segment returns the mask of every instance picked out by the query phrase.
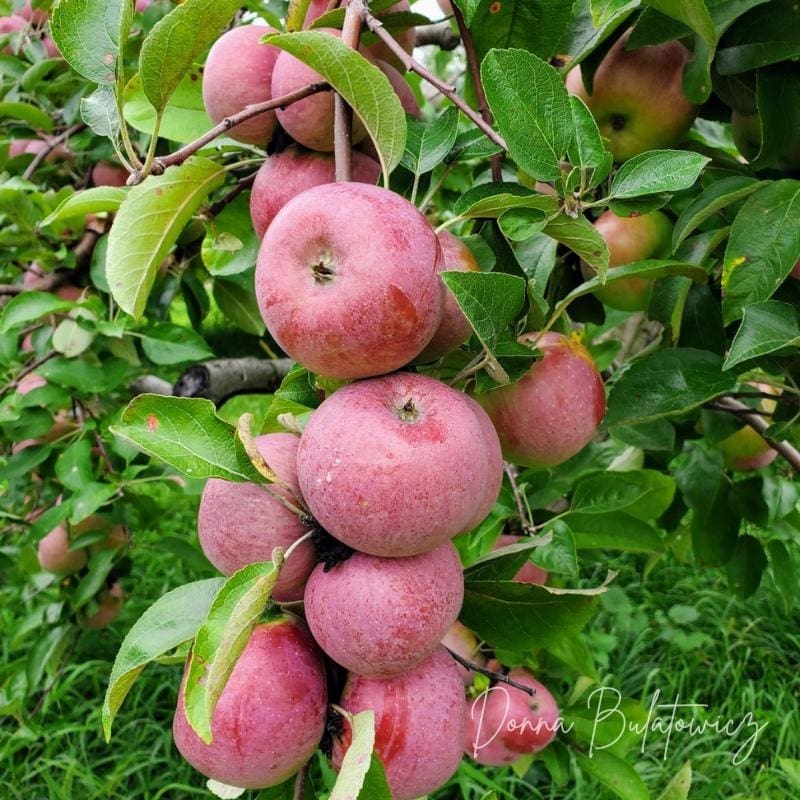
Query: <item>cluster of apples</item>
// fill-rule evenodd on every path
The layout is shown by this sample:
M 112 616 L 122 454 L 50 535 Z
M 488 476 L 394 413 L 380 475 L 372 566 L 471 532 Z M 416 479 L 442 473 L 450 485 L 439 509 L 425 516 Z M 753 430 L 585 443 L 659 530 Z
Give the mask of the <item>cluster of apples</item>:
M 455 626 L 465 592 L 462 564 L 451 539 L 478 526 L 495 504 L 503 479 L 503 455 L 519 464 L 542 466 L 560 463 L 581 450 L 594 436 L 606 409 L 603 383 L 587 351 L 574 339 L 550 332 L 521 337 L 543 355 L 520 381 L 476 399 L 408 366 L 432 362 L 466 342 L 472 328 L 437 274 L 443 269 L 478 270 L 477 262 L 461 240 L 447 232 L 437 235 L 425 217 L 405 198 L 374 185 L 379 169 L 366 155 L 355 154 L 355 181 L 334 183 L 332 97 L 318 94 L 277 113 L 274 121 L 259 119 L 252 138 L 263 145 L 278 122 L 309 150 L 295 146 L 269 158 L 259 172 L 250 201 L 254 227 L 262 239 L 255 275 L 256 297 L 269 332 L 285 352 L 308 370 L 345 383 L 313 412 L 301 435 L 274 433 L 256 438 L 256 447 L 279 481 L 268 488 L 211 478 L 203 491 L 198 518 L 199 542 L 210 561 L 227 576 L 249 563 L 270 560 L 274 547 L 287 548 L 311 530 L 314 535 L 294 548 L 274 586 L 273 600 L 285 604 L 302 602 L 303 620 L 287 612 L 256 626 L 211 717 L 213 741 L 206 745 L 187 723 L 182 685 L 172 729 L 178 750 L 203 774 L 230 785 L 255 788 L 277 785 L 307 763 L 329 726 L 326 662 L 348 673 L 336 703 L 352 715 L 369 708 L 375 712 L 376 746 L 395 800 L 411 800 L 441 787 L 454 773 L 465 751 L 483 763 L 505 764 L 545 746 L 554 736 L 555 699 L 527 671 L 514 671 L 536 695 L 504 687 L 520 726 L 502 726 L 500 696 L 491 696 L 477 714 L 467 701 L 457 664 L 440 642 L 465 631 Z M 224 33 L 211 50 L 203 78 L 207 110 L 214 119 L 261 100 L 267 74 L 275 96 L 320 79 L 296 59 L 259 42 L 265 28 L 248 27 Z M 248 80 L 262 95 L 240 94 L 220 112 L 221 62 L 262 65 Z M 332 763 L 338 768 L 352 740 L 348 722 L 339 720 L 332 743 Z M 486 748 L 479 741 L 478 718 L 502 729 Z M 547 575 L 528 564 L 517 579 L 543 582 Z

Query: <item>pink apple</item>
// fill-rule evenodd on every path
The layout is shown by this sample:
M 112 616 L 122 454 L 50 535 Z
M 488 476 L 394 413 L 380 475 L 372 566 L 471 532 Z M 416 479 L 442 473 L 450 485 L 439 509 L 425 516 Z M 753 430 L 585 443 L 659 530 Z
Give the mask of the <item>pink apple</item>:
M 442 639 L 442 645 L 463 658 L 479 666 L 486 666 L 486 658 L 480 650 L 478 637 L 468 628 L 456 620 Z M 458 671 L 465 686 L 469 686 L 473 684 L 474 673 L 457 662 Z
M 460 611 L 464 592 L 463 573 L 458 553 L 453 545 L 448 542 L 428 552 L 404 558 L 385 558 L 356 553 L 326 572 L 322 564 L 317 566 L 308 581 L 304 598 L 306 619 L 316 641 L 331 659 L 356 674 L 379 678 L 394 676 L 418 664 L 434 651 Z
M 545 585 L 549 575 L 548 571 L 541 568 L 534 564 L 529 559 L 520 569 L 514 577 L 512 581 L 537 585 Z M 493 551 L 525 541 L 525 537 L 517 536 L 513 535 L 501 534 L 498 538 L 493 547 Z
M 488 506 L 486 492 L 489 485 L 499 492 L 502 467 L 486 449 L 486 429 L 465 395 L 429 377 L 403 372 L 384 377 L 357 382 L 339 389 L 315 410 L 302 436 L 298 456 L 298 475 L 302 493 L 311 512 L 326 530 L 351 547 L 370 554 L 391 557 L 413 555 L 431 550 L 474 526 L 478 512 Z M 500 472 L 490 477 L 490 467 Z
M 124 602 L 124 594 L 120 585 L 118 582 L 114 582 L 110 588 L 103 590 L 97 598 L 98 606 L 98 610 L 91 615 L 80 620 L 82 627 L 89 629 L 99 629 L 105 627 L 110 624 L 119 616 Z
M 303 623 L 294 616 L 284 615 L 276 620 L 256 625 L 224 688 L 212 716 L 212 744 L 205 744 L 190 727 L 185 714 L 184 695 L 185 673 L 173 722 L 174 741 L 182 756 L 196 769 L 206 776 L 229 785 L 246 788 L 263 788 L 278 785 L 296 773 L 311 757 L 319 744 L 324 730 L 327 705 L 327 693 L 324 665 L 318 649 Z
M 292 146 L 278 154 L 269 157 L 257 172 L 250 198 L 251 217 L 256 234 L 261 238 L 278 212 L 287 202 L 307 189 L 320 185 L 335 182 L 335 163 L 332 155 Z M 353 155 L 353 181 L 375 185 L 381 172 L 380 165 L 370 157 L 356 151 Z
M 100 161 L 92 167 L 91 175 L 91 179 L 94 186 L 99 186 L 122 187 L 126 185 L 129 174 L 122 166 L 106 161 Z
M 340 701 L 341 706 L 353 715 L 370 708 L 375 712 L 375 750 L 385 769 L 393 800 L 412 800 L 432 792 L 443 785 L 455 772 L 461 760 L 465 729 L 465 714 L 464 687 L 453 660 L 443 648 L 439 648 L 418 666 L 396 677 L 382 680 L 354 675 L 349 676 Z M 338 770 L 351 741 L 351 730 L 346 726 L 343 736 L 334 743 L 333 766 Z
M 87 554 L 85 549 L 69 550 L 70 538 L 65 524 L 59 524 L 39 541 L 37 552 L 39 564 L 43 570 L 57 574 L 69 574 L 79 571 L 87 564 Z
M 203 99 L 206 111 L 215 124 L 251 105 L 268 101 L 272 96 L 270 89 L 274 67 L 280 51 L 273 46 L 260 43 L 261 37 L 276 31 L 268 27 L 258 25 L 243 25 L 230 30 L 220 36 L 211 48 L 203 72 Z M 256 145 L 266 146 L 277 125 L 275 112 L 271 111 L 259 115 L 230 129 L 227 135 L 240 142 Z
M 20 16 L 14 15 L 7 17 L 0 17 L 0 37 L 4 37 L 8 34 L 12 34 L 25 28 L 28 24 L 26 20 Z M 8 44 L 2 49 L 2 53 L 12 55 L 16 52 L 12 44 Z M 19 153 L 10 153 L 8 154 L 12 157 Z M 16 142 L 11 142 L 12 149 Z
M 594 438 L 605 413 L 606 403 L 602 379 L 586 349 L 570 337 L 554 333 L 528 333 L 519 338 L 521 342 L 545 353 L 519 381 L 484 393 L 479 399 L 491 419 L 498 434 L 506 459 L 514 463 L 529 466 L 545 467 L 560 464 L 579 452 Z
M 209 561 L 226 576 L 251 563 L 271 560 L 275 547 L 286 549 L 307 531 L 298 516 L 275 499 L 263 486 L 246 483 L 238 483 L 212 478 L 207 481 L 201 500 L 198 518 L 198 535 L 202 549 Z M 287 433 L 273 433 L 256 438 L 256 445 L 264 460 L 282 481 L 293 489 L 291 493 L 276 485 L 271 485 L 268 490 L 297 502 L 300 493 L 297 481 L 296 460 L 299 438 Z M 302 599 L 305 583 L 316 562 L 313 544 L 304 541 L 285 563 L 272 596 L 282 602 Z
M 353 379 L 394 371 L 412 360 L 431 339 L 440 321 L 443 298 L 436 271 L 440 254 L 438 241 L 426 218 L 407 200 L 385 189 L 348 181 L 317 186 L 299 194 L 281 209 L 265 234 L 258 257 L 255 280 L 257 301 L 268 329 L 283 350 L 308 369 L 332 378 Z

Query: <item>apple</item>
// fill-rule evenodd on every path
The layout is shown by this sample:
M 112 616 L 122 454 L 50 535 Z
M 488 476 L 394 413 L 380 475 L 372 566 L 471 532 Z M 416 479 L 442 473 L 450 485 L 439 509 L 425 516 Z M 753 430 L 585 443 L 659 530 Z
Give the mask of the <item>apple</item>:
M 352 383 L 334 392 L 314 411 L 302 435 L 298 455 L 298 476 L 302 493 L 312 514 L 329 533 L 352 548 L 374 555 L 390 557 L 409 556 L 431 550 L 476 525 L 476 514 L 487 506 L 487 486 L 491 486 L 495 501 L 502 481 L 502 466 L 486 448 L 487 429 L 465 395 L 432 378 L 416 374 L 399 372 L 388 376 Z
M 605 413 L 606 403 L 603 383 L 588 351 L 574 339 L 560 334 L 550 332 L 524 334 L 518 341 L 543 352 L 543 357 L 534 363 L 525 375 L 517 382 L 494 389 L 480 396 L 479 400 L 494 424 L 506 459 L 516 464 L 534 467 L 550 467 L 562 463 L 576 454 L 593 439 Z
M 276 215 L 264 237 L 258 257 L 255 278 L 256 298 L 269 332 L 288 355 L 312 371 L 331 377 L 348 380 L 390 372 L 410 362 L 428 344 L 440 322 L 443 298 L 437 271 L 440 247 L 429 222 L 409 201 L 385 189 L 351 181 L 314 186 L 293 198 Z
M 203 101 L 207 114 L 215 124 L 251 105 L 267 101 L 272 97 L 270 88 L 274 68 L 280 51 L 272 46 L 260 43 L 260 39 L 269 33 L 275 33 L 274 29 L 259 25 L 243 25 L 232 29 L 221 35 L 212 46 L 205 64 L 202 83 Z M 259 115 L 230 129 L 227 135 L 239 142 L 265 147 L 277 127 L 276 113 L 271 111 Z
M 4 37 L 8 34 L 12 34 L 25 28 L 28 24 L 26 20 L 20 16 L 14 15 L 7 17 L 0 17 L 0 37 Z M 0 51 L 4 54 L 13 55 L 15 51 L 14 47 L 9 43 Z M 9 158 L 19 153 L 9 152 Z M 16 139 L 11 145 L 12 148 L 16 141 L 21 141 Z
M 462 394 L 475 415 L 482 433 L 482 439 L 483 453 L 486 458 L 486 476 L 483 482 L 483 491 L 476 506 L 474 515 L 468 526 L 468 530 L 477 527 L 489 514 L 497 501 L 502 485 L 504 470 L 503 454 L 497 433 L 491 420 L 480 404 L 468 395 Z
M 759 433 L 749 426 L 745 425 L 737 431 L 716 444 L 722 452 L 726 467 L 735 471 L 753 471 L 761 469 L 768 465 L 776 458 L 778 454 Z M 771 385 L 757 382 L 747 384 L 752 388 L 767 394 L 779 395 L 780 391 Z M 759 409 L 768 413 L 774 412 L 777 404 L 775 400 L 764 398 L 759 402 Z
M 591 95 L 586 92 L 579 68 L 573 69 L 566 78 L 569 92 L 581 98 L 592 112 L 602 135 L 609 140 L 609 149 L 616 161 L 624 161 L 648 150 L 670 148 L 681 142 L 691 127 L 698 108 L 688 100 L 683 89 L 683 70 L 693 55 L 683 44 L 676 41 L 629 50 L 625 50 L 630 34 L 628 30 L 613 45 L 596 70 Z
M 101 161 L 93 166 L 91 173 L 91 180 L 94 186 L 99 186 L 122 187 L 126 185 L 129 174 L 122 166 L 106 161 Z
M 556 735 L 559 722 L 559 709 L 551 693 L 525 669 L 511 669 L 508 678 L 536 690 L 533 696 L 522 690 L 503 683 L 497 683 L 485 691 L 470 704 L 467 716 L 467 734 L 465 752 L 480 764 L 498 766 L 509 764 L 526 754 L 535 754 L 551 743 Z
M 421 109 L 413 90 L 399 70 L 394 66 L 386 61 L 379 58 L 372 58 L 373 63 L 385 74 L 398 97 L 405 112 L 418 119 L 422 117 Z
M 314 94 L 277 111 L 277 119 L 288 134 L 297 142 L 310 149 L 329 152 L 334 150 L 334 93 L 329 91 Z M 272 77 L 272 96 L 277 97 L 301 89 L 309 84 L 323 81 L 322 77 L 318 73 L 288 52 L 281 52 L 276 61 Z M 366 129 L 358 116 L 354 115 L 353 119 L 352 142 L 357 143 L 366 136 Z M 341 31 L 329 28 L 318 29 L 334 37 L 341 38 Z
M 278 785 L 296 773 L 313 755 L 324 732 L 327 704 L 325 669 L 318 649 L 303 623 L 296 617 L 285 614 L 276 619 L 256 625 L 223 690 L 212 716 L 211 728 L 213 737 L 211 744 L 205 744 L 191 728 L 185 714 L 184 673 L 173 723 L 173 737 L 179 752 L 193 767 L 206 776 L 229 785 L 244 788 L 264 788 Z
M 393 800 L 413 800 L 432 792 L 444 784 L 456 771 L 461 760 L 465 729 L 465 714 L 464 687 L 453 660 L 444 648 L 439 648 L 416 667 L 396 677 L 382 680 L 349 674 L 340 703 L 343 708 L 353 715 L 370 708 L 375 713 L 375 751 L 383 764 Z M 346 723 L 343 735 L 334 741 L 333 766 L 338 770 L 353 737 Z
M 39 8 L 33 9 L 31 0 L 25 0 L 24 4 L 16 12 L 16 14 L 24 19 L 32 22 L 37 25 L 43 25 L 48 20 L 48 13 L 45 9 Z
M 307 531 L 297 515 L 280 503 L 261 485 L 231 482 L 211 477 L 204 486 L 198 516 L 198 534 L 203 553 L 223 575 L 230 575 L 247 564 L 271 560 L 274 547 L 287 548 Z M 300 492 L 297 480 L 296 461 L 299 437 L 286 433 L 273 433 L 258 437 L 255 441 L 258 451 L 279 479 L 292 489 L 291 493 L 276 484 L 268 489 L 297 503 Z M 316 561 L 313 545 L 305 541 L 291 555 L 282 569 L 272 595 L 278 602 L 302 600 L 305 583 Z
M 315 186 L 335 182 L 335 162 L 332 154 L 317 152 L 294 146 L 267 158 L 256 174 L 250 198 L 250 210 L 253 226 L 257 235 L 262 238 L 277 213 L 290 200 L 304 191 Z M 356 151 L 353 155 L 353 181 L 375 185 L 381 172 L 380 164 L 368 156 Z
M 452 543 L 446 543 L 428 552 L 404 558 L 385 558 L 355 553 L 329 570 L 321 564 L 314 569 L 305 589 L 304 605 L 307 622 L 316 641 L 330 658 L 353 673 L 378 678 L 391 677 L 416 666 L 438 647 L 442 638 L 456 619 L 463 601 L 464 581 L 459 555 Z
M 443 13 L 448 15 L 453 14 L 453 8 L 452 3 L 448 0 L 437 0 L 439 6 L 442 12 Z
M 124 602 L 124 594 L 119 582 L 114 582 L 111 587 L 102 591 L 97 598 L 98 608 L 94 613 L 87 617 L 83 617 L 80 621 L 81 626 L 87 629 L 99 629 L 105 627 L 110 624 L 118 617 Z
M 444 302 L 441 321 L 434 336 L 419 356 L 419 362 L 433 361 L 447 354 L 468 340 L 472 332 L 471 326 L 458 305 L 452 293 L 443 286 Z M 480 268 L 472 252 L 465 243 L 446 229 L 437 234 L 442 251 L 442 257 L 439 267 L 439 272 L 446 271 L 479 272 Z
M 87 554 L 85 548 L 70 550 L 70 538 L 65 524 L 59 524 L 39 541 L 37 551 L 39 565 L 44 570 L 58 575 L 74 573 L 82 569 L 87 564 Z
M 516 582 L 538 585 L 545 585 L 549 575 L 548 571 L 541 568 L 529 561 L 527 561 L 516 574 L 512 580 Z M 493 550 L 497 550 L 524 541 L 524 537 L 513 535 L 501 534 L 493 546 Z
M 603 213 L 594 224 L 608 246 L 610 257 L 609 265 L 610 269 L 641 260 L 666 258 L 671 254 L 673 222 L 659 210 L 638 216 L 620 217 L 609 210 Z M 645 311 L 649 305 L 654 279 L 631 277 L 618 280 L 595 291 L 595 296 L 608 307 L 628 312 Z M 584 277 L 589 280 L 597 275 L 595 269 L 584 262 L 581 266 Z
M 442 645 L 463 658 L 479 666 L 485 666 L 487 659 L 480 650 L 480 643 L 474 632 L 456 620 L 442 639 Z M 457 662 L 458 671 L 465 686 L 472 686 L 474 673 Z

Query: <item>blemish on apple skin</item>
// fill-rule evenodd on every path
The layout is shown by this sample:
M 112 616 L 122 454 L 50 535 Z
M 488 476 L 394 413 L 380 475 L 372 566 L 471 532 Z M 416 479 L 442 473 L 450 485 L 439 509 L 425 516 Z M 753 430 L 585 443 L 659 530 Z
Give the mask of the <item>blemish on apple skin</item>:
M 146 419 L 146 425 L 149 431 L 154 432 L 158 429 L 159 423 L 157 416 L 153 414 L 149 414 Z

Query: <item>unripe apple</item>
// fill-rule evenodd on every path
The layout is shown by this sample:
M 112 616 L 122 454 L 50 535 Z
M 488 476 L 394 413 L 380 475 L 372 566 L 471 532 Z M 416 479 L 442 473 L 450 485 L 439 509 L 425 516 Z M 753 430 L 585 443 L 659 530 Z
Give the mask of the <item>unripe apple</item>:
M 443 638 L 441 644 L 463 658 L 479 666 L 486 666 L 486 658 L 480 650 L 478 637 L 468 628 L 459 621 L 455 621 Z M 473 682 L 473 672 L 456 662 L 458 671 L 465 686 L 471 686 Z
M 690 129 L 698 108 L 688 100 L 683 89 L 683 70 L 693 55 L 684 45 L 676 41 L 642 47 L 629 51 L 625 49 L 630 35 L 628 30 L 611 48 L 595 72 L 591 97 L 586 92 L 579 68 L 572 70 L 567 77 L 567 89 L 584 101 L 592 112 L 602 135 L 609 140 L 609 149 L 616 161 L 624 161 L 648 150 L 671 148 L 680 142 Z
M 83 568 L 87 562 L 87 554 L 85 549 L 69 550 L 70 540 L 66 525 L 59 524 L 39 541 L 37 552 L 38 560 L 42 569 L 55 574 L 71 574 Z
M 220 36 L 211 48 L 204 68 L 202 85 L 204 106 L 208 115 L 215 124 L 251 105 L 268 101 L 272 96 L 270 88 L 275 64 L 280 52 L 275 46 L 259 43 L 262 37 L 275 31 L 267 26 L 245 25 L 231 29 Z M 266 146 L 277 125 L 275 111 L 269 111 L 252 118 L 230 129 L 227 135 L 239 142 L 262 146 Z
M 353 715 L 370 708 L 375 713 L 375 751 L 383 764 L 393 800 L 413 800 L 436 790 L 454 774 L 461 760 L 465 728 L 465 714 L 464 687 L 453 660 L 443 648 L 439 648 L 418 666 L 396 677 L 382 680 L 350 674 L 339 704 Z M 338 770 L 353 736 L 347 725 L 342 737 L 334 742 L 333 757 L 334 767 Z
M 97 611 L 91 615 L 80 620 L 81 626 L 87 629 L 99 629 L 105 627 L 110 624 L 118 617 L 124 602 L 124 594 L 119 582 L 114 582 L 111 587 L 102 591 L 97 600 L 99 607 Z
M 531 333 L 522 335 L 518 341 L 543 352 L 544 356 L 533 364 L 527 373 L 517 382 L 494 389 L 480 396 L 479 400 L 491 419 L 499 437 L 505 458 L 513 463 L 535 467 L 555 466 L 574 456 L 593 439 L 605 413 L 606 404 L 603 383 L 588 351 L 580 344 L 569 337 L 550 332 L 545 334 Z
M 541 568 L 529 561 L 525 563 L 516 574 L 512 580 L 516 582 L 538 585 L 545 585 L 549 575 L 548 571 Z M 501 534 L 492 549 L 495 550 L 512 545 L 517 544 L 521 541 L 524 541 L 524 537 L 513 535 Z
M 472 404 L 459 392 L 430 377 L 403 372 L 347 385 L 330 396 L 314 411 L 302 435 L 298 456 L 298 474 L 301 490 L 311 512 L 326 530 L 349 546 L 368 554 L 392 557 L 415 555 L 432 549 L 474 526 L 477 513 L 487 505 L 486 486 L 493 486 L 495 500 L 501 483 L 489 468 L 502 471 L 486 448 L 486 430 Z
M 316 641 L 330 658 L 353 673 L 378 678 L 395 676 L 418 664 L 437 648 L 442 638 L 456 619 L 463 601 L 464 581 L 459 555 L 452 543 L 447 542 L 431 551 L 404 558 L 386 558 L 355 553 L 326 572 L 322 563 L 316 567 L 308 581 L 304 598 L 306 619 Z
M 321 151 L 334 151 L 334 92 L 319 92 L 277 111 L 277 118 L 283 128 L 294 140 L 308 148 Z M 324 81 L 320 74 L 288 52 L 281 52 L 276 61 L 272 77 L 272 96 L 277 97 L 300 89 L 312 83 Z M 352 143 L 360 142 L 366 135 L 366 129 L 358 116 L 353 116 Z M 320 28 L 319 30 L 341 39 L 341 32 L 330 28 Z
M 335 182 L 335 162 L 332 154 L 317 152 L 293 146 L 265 160 L 257 173 L 250 197 L 250 210 L 253 228 L 261 239 L 277 213 L 290 200 L 304 191 L 316 186 Z M 354 151 L 352 181 L 375 185 L 382 169 L 376 161 L 360 152 Z
M 761 469 L 768 465 L 776 458 L 778 454 L 759 433 L 749 426 L 744 426 L 739 430 L 717 443 L 717 447 L 722 451 L 726 467 L 735 471 L 753 471 Z M 749 386 L 766 394 L 779 395 L 780 391 L 771 385 L 752 381 Z M 764 397 L 759 404 L 759 409 L 768 413 L 772 413 L 777 405 L 776 401 Z
M 262 241 L 255 274 L 256 296 L 265 324 L 282 349 L 309 370 L 338 379 L 353 379 L 395 371 L 416 357 L 432 337 L 440 321 L 443 298 L 437 271 L 441 248 L 429 223 L 411 203 L 386 189 L 350 181 L 312 187 L 289 201 L 274 218 Z
M 122 166 L 106 161 L 100 161 L 92 167 L 91 176 L 91 180 L 94 186 L 99 186 L 122 187 L 126 185 L 129 173 Z
M 207 558 L 223 574 L 230 575 L 247 564 L 271 560 L 273 549 L 279 547 L 286 549 L 307 531 L 297 515 L 280 503 L 261 485 L 231 482 L 211 477 L 204 488 L 198 514 L 198 534 L 201 546 Z M 285 498 L 300 497 L 296 465 L 299 437 L 286 433 L 273 433 L 255 438 L 255 442 L 259 452 L 278 478 L 292 489 L 291 493 L 277 485 L 270 485 L 268 490 Z M 284 564 L 272 595 L 278 602 L 302 600 L 305 583 L 316 562 L 314 548 L 310 542 L 303 542 Z
M 186 717 L 184 689 L 186 672 L 181 685 L 173 726 L 174 741 L 182 756 L 196 769 L 206 776 L 229 785 L 246 788 L 265 788 L 280 784 L 299 770 L 311 757 L 319 744 L 324 730 L 327 705 L 327 692 L 324 666 L 318 649 L 303 623 L 294 616 L 284 615 L 275 620 L 255 626 L 244 650 L 237 661 L 212 715 L 212 744 L 205 744 L 191 728 Z
M 444 302 L 441 322 L 434 336 L 419 356 L 421 362 L 436 360 L 455 349 L 469 338 L 472 332 L 471 326 L 458 305 L 452 293 L 444 287 Z M 439 272 L 446 271 L 479 272 L 480 268 L 472 252 L 466 244 L 448 231 L 444 230 L 437 234 L 442 250 L 442 257 L 439 267 Z
M 536 689 L 533 697 L 522 690 L 500 682 L 484 692 L 471 703 L 467 715 L 467 735 L 465 751 L 471 758 L 484 765 L 501 766 L 511 763 L 526 754 L 535 754 L 552 742 L 556 735 L 559 719 L 559 709 L 551 693 L 525 669 L 511 669 L 508 677 L 520 684 Z
M 669 218 L 660 211 L 629 217 L 619 217 L 609 210 L 603 213 L 594 224 L 608 246 L 610 256 L 609 273 L 616 267 L 641 260 L 666 258 L 670 255 L 673 225 Z M 608 307 L 631 312 L 647 310 L 651 297 L 654 279 L 631 277 L 618 280 L 594 291 L 595 296 Z M 597 275 L 595 269 L 584 262 L 581 266 L 584 277 L 589 280 Z

